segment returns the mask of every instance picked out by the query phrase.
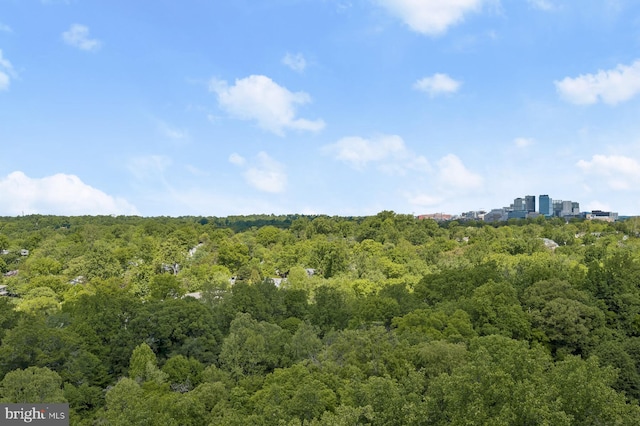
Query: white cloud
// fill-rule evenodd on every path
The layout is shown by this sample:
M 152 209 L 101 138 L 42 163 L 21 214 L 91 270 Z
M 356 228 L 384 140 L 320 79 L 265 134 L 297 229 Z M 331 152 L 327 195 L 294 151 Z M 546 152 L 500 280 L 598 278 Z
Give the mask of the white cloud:
M 325 151 L 335 154 L 335 158 L 348 164 L 352 167 L 361 170 L 370 162 L 376 162 L 388 159 L 390 157 L 405 156 L 406 148 L 401 137 L 394 135 L 384 135 L 371 140 L 366 139 L 359 137 L 344 137 L 334 144 L 325 147 Z
M 408 195 L 407 199 L 410 204 L 417 207 L 431 207 L 439 205 L 443 202 L 443 197 L 435 196 L 427 194 L 420 194 Z
M 283 165 L 272 158 L 264 152 L 260 152 L 254 160 L 249 162 L 239 154 L 234 153 L 229 156 L 229 162 L 237 166 L 246 169 L 243 173 L 246 182 L 251 186 L 261 191 L 272 193 L 279 193 L 284 191 L 287 183 L 287 176 Z
M 229 162 L 233 164 L 238 166 L 242 166 L 246 163 L 246 159 L 238 154 L 236 153 L 232 153 L 229 157 Z
M 324 128 L 325 124 L 322 120 L 309 120 L 301 118 L 296 118 L 296 107 L 311 102 L 310 96 L 304 92 L 292 92 L 276 83 L 264 75 L 253 75 L 235 81 L 235 85 L 229 86 L 226 81 L 215 79 L 210 80 L 209 90 L 217 94 L 220 107 L 236 118 L 247 120 L 255 120 L 261 128 L 282 136 L 286 129 L 313 131 L 318 131 Z
M 293 70 L 297 72 L 303 72 L 306 68 L 307 64 L 305 59 L 303 55 L 299 53 L 295 54 L 288 53 L 282 58 L 282 63 L 287 66 Z
M 614 69 L 610 70 L 600 70 L 595 74 L 589 74 L 581 75 L 575 78 L 566 77 L 563 80 L 554 82 L 556 89 L 562 98 L 571 103 L 582 105 L 587 105 L 594 104 L 600 101 L 610 105 L 615 105 L 621 102 L 626 101 L 640 93 L 640 60 L 637 60 L 629 66 L 620 64 Z
M 58 174 L 42 178 L 30 178 L 20 171 L 16 171 L 4 178 L 0 178 L 0 214 L 5 215 L 34 214 L 75 215 L 90 215 L 109 214 L 138 215 L 137 209 L 124 199 L 111 196 L 84 183 L 76 175 Z
M 163 155 L 151 155 L 149 156 L 144 156 L 132 158 L 128 161 L 127 166 L 128 170 L 139 180 L 164 180 L 163 176 L 165 171 L 172 163 L 171 158 Z
M 0 50 L 0 67 L 8 71 L 12 72 L 13 68 L 11 64 L 8 60 L 3 57 L 2 50 Z
M 181 129 L 176 128 L 163 121 L 158 120 L 158 127 L 160 132 L 167 138 L 178 141 L 182 141 L 189 138 L 189 133 L 187 130 Z
M 336 3 L 336 11 L 339 13 L 344 13 L 353 7 L 353 3 L 350 1 L 346 1 L 338 0 Z
M 457 156 L 453 154 L 449 154 L 442 158 L 437 162 L 438 172 L 438 179 L 443 187 L 446 187 L 455 190 L 471 190 L 481 188 L 483 184 L 483 177 L 468 170 Z
M 11 77 L 16 75 L 12 65 L 8 60 L 3 57 L 2 49 L 0 50 L 0 91 L 8 90 L 10 85 Z
M 3 91 L 8 89 L 10 84 L 10 80 L 9 76 L 5 73 L 1 71 L 0 72 L 0 91 Z
M 464 196 L 465 199 L 469 197 L 471 191 L 477 191 L 482 189 L 484 179 L 480 175 L 468 170 L 461 160 L 453 154 L 448 154 L 440 159 L 436 164 L 430 175 L 431 182 L 427 181 L 420 182 L 419 189 L 412 192 L 407 190 L 403 195 L 408 204 L 418 209 L 428 208 L 443 211 L 448 211 L 452 208 L 457 208 L 460 204 L 460 199 Z
M 11 27 L 5 24 L 1 23 L 0 24 L 0 32 L 3 32 L 12 33 L 13 31 Z
M 524 148 L 533 145 L 535 141 L 532 138 L 518 137 L 514 139 L 514 144 L 519 148 Z
M 334 156 L 334 158 L 347 164 L 357 170 L 362 170 L 370 163 L 376 163 L 379 169 L 385 173 L 402 175 L 408 170 L 430 171 L 430 167 L 426 158 L 415 154 L 408 150 L 402 138 L 396 135 L 381 135 L 370 139 L 354 136 L 342 138 L 335 143 L 323 147 L 323 152 Z
M 462 83 L 453 79 L 446 74 L 441 73 L 437 73 L 432 76 L 423 78 L 414 83 L 413 88 L 416 90 L 422 91 L 427 93 L 432 97 L 442 94 L 454 93 L 458 91 Z
M 551 1 L 547 0 L 528 0 L 528 2 L 533 8 L 541 10 L 548 11 L 552 10 L 556 7 L 555 6 Z
M 586 206 L 585 211 L 592 211 L 596 210 L 607 211 L 611 211 L 613 210 L 610 205 L 596 200 L 587 203 Z
M 101 47 L 102 43 L 98 40 L 89 38 L 89 28 L 86 26 L 78 24 L 73 24 L 68 30 L 62 33 L 62 38 L 67 44 L 85 51 L 96 51 Z
M 195 166 L 188 163 L 185 167 L 188 172 L 195 176 L 200 177 L 206 177 L 210 175 L 210 173 Z
M 469 13 L 478 11 L 485 0 L 377 0 L 377 2 L 387 9 L 389 12 L 399 18 L 414 31 L 424 34 L 433 36 L 445 33 L 449 27 L 462 21 L 465 15 Z
M 634 158 L 618 155 L 604 156 L 606 155 L 594 155 L 590 161 L 581 160 L 576 164 L 585 174 L 599 176 L 604 178 L 611 189 L 616 190 L 626 190 L 636 188 L 640 182 L 640 163 Z

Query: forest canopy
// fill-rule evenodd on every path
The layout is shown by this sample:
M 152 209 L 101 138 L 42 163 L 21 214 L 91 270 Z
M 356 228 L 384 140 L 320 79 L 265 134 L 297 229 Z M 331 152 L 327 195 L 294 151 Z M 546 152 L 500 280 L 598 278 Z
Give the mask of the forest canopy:
M 613 223 L 536 218 L 492 225 L 481 222 L 437 222 L 387 211 L 368 217 L 265 215 L 224 217 L 30 216 L 0 218 L 0 367 L 0 402 L 69 402 L 72 424 L 148 425 L 445 425 L 452 424 L 637 425 L 640 417 L 640 218 Z

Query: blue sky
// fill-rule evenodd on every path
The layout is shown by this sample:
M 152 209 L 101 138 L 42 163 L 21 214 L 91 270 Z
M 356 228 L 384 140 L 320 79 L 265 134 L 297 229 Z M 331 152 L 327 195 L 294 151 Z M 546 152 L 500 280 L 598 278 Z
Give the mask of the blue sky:
M 603 209 L 631 215 L 640 214 L 640 2 L 629 0 L 154 0 L 0 0 L 0 215 L 39 214 L 78 215 L 82 214 L 193 215 L 219 216 L 260 213 L 296 213 L 364 216 L 388 209 L 401 213 L 454 213 L 509 205 L 517 196 L 549 194 L 552 198 L 579 201 L 582 210 Z

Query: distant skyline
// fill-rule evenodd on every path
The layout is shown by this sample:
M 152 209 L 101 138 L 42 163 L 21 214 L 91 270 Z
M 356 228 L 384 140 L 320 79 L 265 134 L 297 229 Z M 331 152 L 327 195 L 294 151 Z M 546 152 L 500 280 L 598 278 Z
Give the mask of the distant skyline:
M 640 215 L 640 3 L 632 0 L 533 0 L 510 2 L 503 0 L 296 0 L 176 1 L 0 0 L 0 215 L 41 214 L 77 215 L 112 214 L 159 216 L 292 213 L 364 216 L 387 210 L 409 214 L 489 210 L 523 194 L 549 194 L 551 198 L 578 200 L 582 211 L 605 210 L 627 215 Z

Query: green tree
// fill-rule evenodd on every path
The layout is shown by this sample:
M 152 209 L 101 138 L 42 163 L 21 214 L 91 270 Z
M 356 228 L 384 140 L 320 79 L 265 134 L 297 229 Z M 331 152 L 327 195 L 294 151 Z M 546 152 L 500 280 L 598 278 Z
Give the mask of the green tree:
M 387 425 L 391 426 L 408 424 L 404 417 L 405 411 L 403 408 L 407 400 L 406 395 L 402 395 L 400 387 L 396 381 L 386 377 L 381 377 L 373 376 L 362 382 L 355 382 L 347 383 L 340 393 L 342 398 L 342 402 L 352 406 L 367 407 L 371 407 L 373 412 L 371 423 L 373 425 Z
M 225 239 L 220 242 L 217 252 L 218 258 L 218 262 L 232 271 L 235 272 L 242 266 L 248 263 L 250 258 L 249 255 L 249 250 L 247 246 L 239 242 Z
M 172 390 L 181 392 L 182 393 L 189 391 L 199 384 L 201 374 L 205 367 L 197 360 L 192 358 L 188 358 L 182 355 L 177 355 L 168 359 L 162 368 L 162 370 L 168 377 Z
M 106 394 L 105 398 L 106 402 L 105 407 L 105 419 L 109 424 L 118 425 L 146 425 L 151 424 L 150 413 L 145 411 L 142 406 L 142 402 L 144 397 L 144 392 L 138 383 L 134 380 L 127 377 L 122 377 Z
M 335 406 L 337 399 L 333 391 L 326 386 L 323 382 L 313 377 L 306 368 L 298 363 L 289 368 L 283 369 L 277 369 L 265 379 L 264 386 L 250 400 L 258 411 L 262 413 L 267 424 L 277 425 L 279 420 L 288 420 L 294 417 L 300 419 L 302 425 L 319 416 L 327 410 L 332 410 Z
M 444 372 L 432 380 L 425 401 L 428 416 L 422 424 L 444 425 L 451 424 L 486 424 L 499 425 L 522 424 L 571 425 L 571 417 L 562 411 L 555 400 L 554 396 L 547 393 L 544 373 L 550 367 L 551 358 L 538 348 L 530 349 L 526 342 L 518 342 L 502 336 L 494 335 L 474 339 L 471 344 L 469 361 L 452 370 L 451 373 Z
M 389 376 L 393 378 L 399 378 L 407 375 L 409 370 L 412 369 L 407 359 L 406 346 L 399 342 L 394 334 L 379 326 L 375 326 L 366 329 L 354 330 L 345 330 L 331 334 L 325 337 L 325 349 L 318 355 L 318 359 L 324 368 L 337 374 L 348 377 Z
M 112 250 L 113 248 L 104 241 L 100 240 L 93 245 L 86 255 L 84 265 L 77 275 L 82 275 L 90 280 L 95 278 L 106 279 L 115 277 L 119 277 L 122 273 L 122 268 L 118 260 L 114 255 Z
M 10 242 L 7 236 L 2 234 L 0 234 L 0 250 L 8 250 L 10 246 Z
M 312 324 L 320 328 L 321 332 L 327 332 L 330 330 L 339 330 L 343 329 L 347 326 L 350 315 L 350 307 L 347 301 L 345 294 L 339 290 L 328 286 L 321 286 L 315 290 L 314 302 L 310 307 L 310 319 Z
M 357 308 L 357 316 L 359 320 L 365 323 L 375 323 L 382 324 L 388 327 L 391 325 L 391 320 L 395 317 L 400 314 L 400 307 L 398 303 L 395 299 L 388 297 L 382 297 L 378 295 L 370 295 L 358 301 Z
M 34 366 L 50 368 L 62 376 L 65 380 L 74 381 L 87 381 L 92 384 L 103 383 L 105 371 L 100 362 L 83 348 L 79 337 L 69 329 L 57 326 L 49 327 L 43 318 L 37 318 L 26 316 L 20 320 L 16 326 L 7 332 L 0 347 L 0 375 L 12 370 Z M 55 317 L 48 320 L 54 321 Z
M 186 293 L 180 282 L 174 275 L 164 274 L 154 275 L 151 280 L 150 287 L 150 297 L 157 300 L 174 299 L 180 297 Z
M 315 360 L 322 347 L 322 341 L 319 339 L 315 328 L 307 323 L 301 322 L 291 338 L 291 341 L 289 346 L 290 356 L 293 362 L 297 362 L 307 359 Z
M 500 334 L 518 339 L 525 339 L 529 337 L 530 333 L 530 325 L 527 317 L 521 306 L 519 301 L 516 296 L 516 292 L 512 285 L 504 281 L 500 282 L 489 281 L 489 282 L 475 289 L 471 298 L 471 305 L 472 319 L 480 333 L 485 335 L 494 334 Z
M 70 383 L 64 383 L 64 397 L 69 403 L 73 413 L 70 419 L 70 424 L 79 424 L 81 420 L 85 420 L 92 419 L 98 409 L 104 406 L 104 393 L 102 387 L 92 386 L 86 383 L 76 386 Z
M 439 340 L 431 342 L 422 342 L 410 349 L 411 360 L 414 367 L 423 373 L 428 380 L 432 379 L 444 373 L 450 374 L 456 369 L 462 366 L 468 362 L 469 356 L 466 345 L 461 343 L 452 343 Z
M 57 312 L 60 307 L 58 296 L 50 287 L 38 287 L 31 290 L 25 295 L 21 302 L 17 305 L 16 309 L 26 313 L 36 315 L 40 314 L 47 315 L 51 315 Z
M 597 358 L 592 357 L 586 360 L 571 355 L 566 359 L 556 364 L 550 375 L 551 388 L 557 391 L 556 397 L 563 411 L 573 418 L 574 424 L 587 425 L 635 425 L 640 421 L 640 408 L 636 403 L 627 405 L 624 395 L 611 388 L 616 379 L 616 372 L 611 368 L 600 368 Z
M 129 365 L 129 377 L 139 382 L 153 381 L 157 383 L 162 383 L 168 378 L 168 374 L 161 371 L 158 367 L 156 357 L 152 350 L 145 342 L 136 347 L 133 351 Z
M 346 244 L 341 241 L 327 241 L 323 239 L 316 239 L 311 255 L 311 261 L 323 274 L 324 278 L 329 278 L 347 269 L 348 262 L 348 250 Z
M 23 370 L 19 369 L 10 372 L 6 374 L 0 383 L 0 401 L 7 403 L 58 403 L 67 402 L 61 389 L 62 381 L 61 377 L 55 372 L 45 367 L 29 367 Z
M 29 272 L 33 275 L 55 275 L 61 273 L 62 269 L 62 264 L 56 260 L 52 258 L 48 257 L 31 257 L 25 262 L 25 266 Z
M 559 351 L 579 354 L 584 353 L 594 346 L 605 333 L 605 316 L 599 308 L 590 305 L 590 296 L 586 293 L 575 288 L 566 281 L 558 280 L 547 280 L 538 282 L 526 289 L 523 295 L 523 304 L 527 310 L 536 336 L 543 342 L 548 342 L 554 352 Z
M 85 347 L 92 353 L 99 357 L 109 374 L 117 377 L 125 374 L 136 341 L 141 341 L 135 339 L 135 327 L 131 325 L 136 323 L 138 315 L 142 312 L 143 302 L 131 294 L 122 290 L 117 282 L 108 281 L 95 288 L 95 294 L 82 294 L 75 300 L 63 304 L 62 314 L 70 317 L 69 329 L 81 338 Z
M 398 337 L 409 342 L 409 343 L 414 344 L 424 341 L 441 340 L 447 340 L 453 342 L 457 342 L 468 341 L 472 338 L 478 336 L 472 325 L 470 316 L 465 311 L 458 309 L 452 314 L 448 315 L 444 310 L 438 309 L 417 309 L 401 317 L 397 317 L 393 319 L 392 323 Z
M 274 226 L 268 225 L 258 229 L 256 233 L 256 239 L 258 243 L 266 247 L 271 246 L 277 243 L 280 237 L 281 231 Z
M 283 358 L 284 348 L 287 343 L 287 333 L 278 326 L 265 322 L 259 322 L 252 318 L 250 314 L 244 313 L 238 313 L 231 324 L 229 335 L 224 339 L 219 358 L 221 365 L 236 378 L 248 375 L 260 375 L 271 371 L 275 368 L 285 366 L 286 362 Z

